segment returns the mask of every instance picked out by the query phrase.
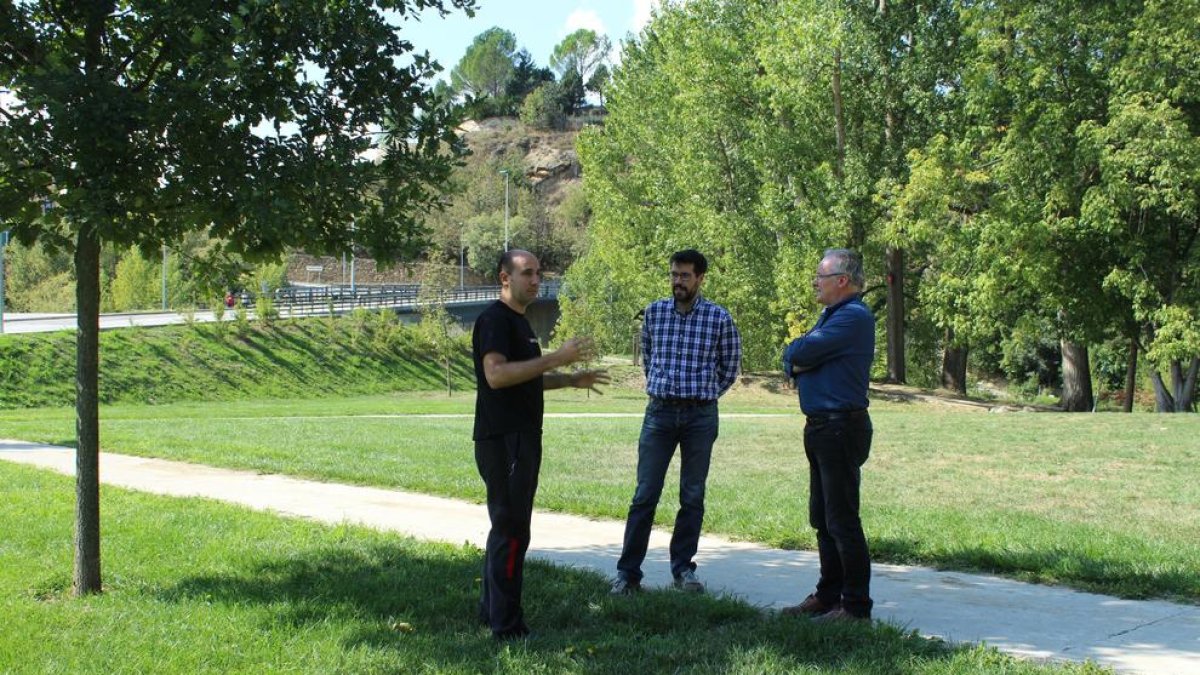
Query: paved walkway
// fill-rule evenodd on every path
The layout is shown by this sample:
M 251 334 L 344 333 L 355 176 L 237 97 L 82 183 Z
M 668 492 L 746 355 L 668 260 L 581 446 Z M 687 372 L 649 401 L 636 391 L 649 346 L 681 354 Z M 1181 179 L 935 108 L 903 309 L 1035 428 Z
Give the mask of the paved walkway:
M 1200 674 L 1200 607 L 1157 601 L 1132 601 L 1052 587 L 1031 585 L 995 577 L 912 567 L 878 564 L 874 566 L 875 617 L 951 641 L 984 642 L 1011 654 L 1038 659 L 1093 660 L 1122 672 L 1153 674 Z M 356 487 L 107 453 L 101 456 L 101 477 L 106 484 L 172 496 L 204 496 L 268 511 L 333 523 L 351 522 L 431 540 L 483 545 L 488 525 L 484 506 L 444 498 L 373 488 Z M 726 593 L 766 609 L 796 603 L 817 577 L 815 553 L 779 550 L 706 536 L 700 541 L 699 572 L 712 592 Z M 537 511 L 534 518 L 531 556 L 562 564 L 612 574 L 620 549 L 624 524 Z M 68 448 L 0 440 L 0 458 L 70 474 L 74 473 L 74 452 Z M 668 533 L 654 531 L 643 583 L 665 587 L 670 581 L 667 560 Z

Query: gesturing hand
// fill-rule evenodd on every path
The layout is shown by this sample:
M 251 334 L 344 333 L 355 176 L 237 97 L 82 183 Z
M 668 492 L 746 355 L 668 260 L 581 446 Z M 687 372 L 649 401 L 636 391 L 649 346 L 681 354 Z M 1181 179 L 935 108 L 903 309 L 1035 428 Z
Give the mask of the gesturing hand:
M 585 370 L 572 373 L 569 377 L 571 387 L 588 389 L 602 395 L 604 393 L 595 386 L 601 384 L 607 385 L 611 381 L 606 370 Z
M 594 341 L 589 337 L 576 337 L 566 341 L 559 350 L 566 358 L 565 364 L 574 363 L 580 361 L 586 361 L 595 358 L 595 348 Z

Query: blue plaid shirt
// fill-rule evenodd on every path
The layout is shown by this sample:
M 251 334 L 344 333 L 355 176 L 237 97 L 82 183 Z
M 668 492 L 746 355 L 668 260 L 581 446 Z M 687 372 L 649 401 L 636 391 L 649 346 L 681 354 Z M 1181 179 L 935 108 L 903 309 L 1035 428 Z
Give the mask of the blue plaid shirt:
M 719 305 L 698 297 L 688 314 L 677 313 L 674 299 L 664 299 L 653 302 L 645 309 L 641 340 L 647 394 L 655 398 L 716 400 L 734 384 L 740 368 L 742 352 L 740 335 L 729 313 Z

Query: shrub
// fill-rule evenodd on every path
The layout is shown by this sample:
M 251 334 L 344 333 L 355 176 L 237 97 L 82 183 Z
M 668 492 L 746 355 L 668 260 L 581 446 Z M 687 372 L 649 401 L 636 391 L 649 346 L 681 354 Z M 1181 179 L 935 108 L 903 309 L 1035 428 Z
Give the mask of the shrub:
M 565 126 L 566 118 L 566 111 L 562 103 L 558 84 L 548 83 L 540 86 L 532 91 L 526 98 L 521 108 L 520 118 L 523 123 L 532 128 L 544 130 L 561 129 Z

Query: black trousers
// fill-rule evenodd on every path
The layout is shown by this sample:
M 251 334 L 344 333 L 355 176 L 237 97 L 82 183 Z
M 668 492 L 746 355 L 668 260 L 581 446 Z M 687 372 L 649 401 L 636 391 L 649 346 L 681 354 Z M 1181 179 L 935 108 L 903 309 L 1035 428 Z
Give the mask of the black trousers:
M 820 564 L 820 576 L 816 591 L 817 598 L 828 604 L 840 604 L 846 611 L 857 616 L 870 616 L 873 603 L 870 597 L 870 556 L 859 513 L 860 497 L 861 467 L 868 459 L 873 432 L 869 415 L 864 411 L 856 415 L 826 417 L 814 416 L 809 418 L 804 433 L 805 452 L 810 466 L 810 490 L 809 513 L 810 525 L 816 529 Z
M 477 467 L 486 487 L 486 498 L 491 527 L 487 538 L 483 569 L 479 616 L 498 635 L 526 632 L 521 601 L 525 557 L 530 541 L 530 528 L 534 498 L 537 488 L 542 452 L 540 431 L 512 433 L 475 442 L 475 455 Z

